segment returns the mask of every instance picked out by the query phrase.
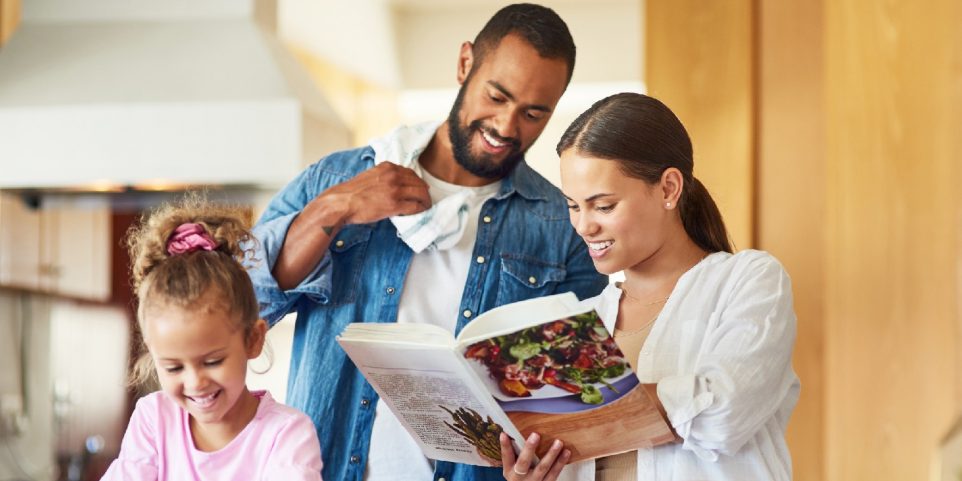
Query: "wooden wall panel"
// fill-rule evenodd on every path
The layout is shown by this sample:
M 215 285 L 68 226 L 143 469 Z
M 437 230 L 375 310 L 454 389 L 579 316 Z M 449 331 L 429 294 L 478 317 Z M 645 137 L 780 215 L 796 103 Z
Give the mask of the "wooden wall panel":
M 909 0 L 873 1 L 841 0 L 825 2 L 826 36 L 827 162 L 826 365 L 827 380 L 826 453 L 828 479 L 834 481 L 870 479 L 877 481 L 926 480 L 936 444 L 958 411 L 958 368 L 959 220 L 959 124 L 962 33 L 957 0 L 933 0 L 922 4 Z
M 806 0 L 784 0 L 776 2 L 758 2 L 758 114 L 756 136 L 758 142 L 756 234 L 759 248 L 769 251 L 782 262 L 792 279 L 798 330 L 793 363 L 802 384 L 801 398 L 789 425 L 788 440 L 793 459 L 795 481 L 820 481 L 825 479 L 824 450 L 824 312 L 825 176 L 823 19 L 821 2 Z
M 737 247 L 741 249 L 753 246 L 753 138 L 754 96 L 752 40 L 753 36 L 752 0 L 707 1 L 701 0 L 647 0 L 646 5 L 645 79 L 649 94 L 665 102 L 683 122 L 692 138 L 695 152 L 695 174 L 709 189 L 720 208 Z
M 6 42 L 13 33 L 19 23 L 21 14 L 21 0 L 0 0 L 0 48 Z

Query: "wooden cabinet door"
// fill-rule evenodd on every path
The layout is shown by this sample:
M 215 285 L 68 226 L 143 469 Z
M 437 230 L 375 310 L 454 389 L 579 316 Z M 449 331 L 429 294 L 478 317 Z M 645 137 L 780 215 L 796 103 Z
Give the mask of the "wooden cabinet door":
M 42 216 L 41 287 L 49 292 L 66 296 L 94 300 L 108 300 L 110 292 L 110 213 L 107 207 L 81 207 L 65 206 L 44 211 Z
M 0 199 L 0 286 L 4 286 L 34 290 L 40 288 L 40 212 L 26 206 L 19 197 L 9 194 L 1 194 Z

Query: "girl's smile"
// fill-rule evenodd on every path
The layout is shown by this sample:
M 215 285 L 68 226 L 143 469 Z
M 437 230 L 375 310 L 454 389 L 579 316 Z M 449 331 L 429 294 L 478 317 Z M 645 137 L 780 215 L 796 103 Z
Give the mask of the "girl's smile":
M 258 401 L 246 388 L 247 361 L 260 354 L 262 341 L 256 342 L 258 335 L 252 336 L 240 327 L 241 323 L 217 301 L 215 289 L 187 307 L 168 304 L 151 306 L 144 324 L 144 338 L 157 368 L 158 377 L 163 391 L 189 413 L 193 432 L 197 438 L 197 429 L 215 428 L 221 431 L 238 431 L 250 421 L 256 411 Z M 262 328 L 263 321 L 257 321 L 254 330 Z

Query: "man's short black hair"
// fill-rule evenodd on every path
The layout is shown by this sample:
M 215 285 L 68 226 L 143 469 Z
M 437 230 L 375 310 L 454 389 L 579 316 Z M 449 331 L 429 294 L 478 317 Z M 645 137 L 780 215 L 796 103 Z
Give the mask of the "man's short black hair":
M 542 58 L 560 59 L 566 62 L 568 69 L 567 81 L 570 82 L 575 63 L 576 47 L 566 24 L 552 9 L 539 5 L 527 3 L 520 3 L 507 6 L 498 11 L 485 25 L 473 41 L 474 64 L 480 65 L 487 53 L 497 47 L 502 39 L 509 34 L 517 34 L 535 49 Z

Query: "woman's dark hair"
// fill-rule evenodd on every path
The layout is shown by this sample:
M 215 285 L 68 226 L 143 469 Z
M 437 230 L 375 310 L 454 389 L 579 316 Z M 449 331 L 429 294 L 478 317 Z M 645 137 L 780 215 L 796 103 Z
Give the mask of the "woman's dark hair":
M 557 146 L 558 155 L 572 147 L 580 153 L 617 162 L 625 175 L 653 184 L 658 183 L 667 168 L 677 168 L 683 176 L 684 185 L 678 206 L 683 225 L 690 238 L 700 247 L 709 252 L 732 252 L 731 243 L 721 215 L 714 201 L 702 183 L 693 176 L 693 151 L 691 141 L 683 125 L 670 109 L 657 99 L 637 93 L 620 93 L 600 100 L 579 116 L 566 130 Z
M 536 50 L 541 57 L 548 59 L 562 59 L 567 65 L 567 80 L 570 81 L 575 64 L 576 48 L 567 25 L 552 9 L 539 5 L 527 3 L 520 3 L 507 6 L 499 10 L 485 25 L 475 38 L 473 44 L 476 65 L 481 65 L 488 53 L 499 45 L 500 41 L 509 34 L 517 34 Z

